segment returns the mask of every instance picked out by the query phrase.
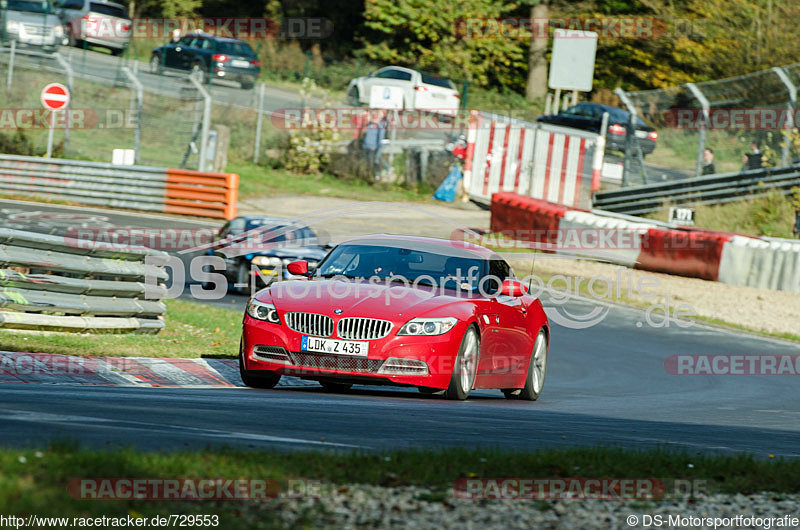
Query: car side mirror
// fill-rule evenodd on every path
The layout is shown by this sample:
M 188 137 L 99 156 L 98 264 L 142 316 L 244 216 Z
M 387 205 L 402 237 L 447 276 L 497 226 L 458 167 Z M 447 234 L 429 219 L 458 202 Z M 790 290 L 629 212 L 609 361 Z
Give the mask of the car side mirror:
M 297 276 L 309 276 L 308 262 L 304 260 L 299 260 L 291 262 L 287 265 L 287 269 L 290 274 Z
M 526 291 L 524 286 L 521 282 L 512 279 L 508 279 L 503 281 L 498 292 L 501 296 L 502 295 L 513 297 L 518 297 L 523 295 Z

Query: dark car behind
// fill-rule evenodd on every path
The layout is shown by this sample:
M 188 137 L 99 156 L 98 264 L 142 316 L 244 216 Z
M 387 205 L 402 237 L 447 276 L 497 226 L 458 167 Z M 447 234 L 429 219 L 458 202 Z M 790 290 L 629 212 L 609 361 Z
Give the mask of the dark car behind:
M 330 247 L 322 242 L 316 233 L 307 226 L 294 223 L 287 219 L 256 216 L 236 217 L 224 225 L 219 231 L 215 248 L 208 250 L 208 254 L 214 254 L 222 257 L 225 261 L 225 274 L 233 291 L 248 294 L 252 288 L 291 277 L 285 266 L 296 260 L 306 260 L 312 270 L 327 253 Z
M 536 121 L 546 123 L 600 133 L 603 113 L 608 112 L 609 117 L 606 141 L 606 149 L 624 152 L 630 121 L 630 114 L 627 110 L 616 107 L 587 102 L 583 102 L 568 108 L 558 114 L 540 116 Z M 656 129 L 646 124 L 637 117 L 634 124 L 635 130 L 634 132 L 644 155 L 652 153 L 656 147 L 658 136 Z
M 188 34 L 175 42 L 154 48 L 150 62 L 152 73 L 160 73 L 165 69 L 189 71 L 201 75 L 204 83 L 214 79 L 226 79 L 239 82 L 245 90 L 253 87 L 260 73 L 260 63 L 255 53 L 247 43 L 236 39 L 216 37 L 205 33 Z

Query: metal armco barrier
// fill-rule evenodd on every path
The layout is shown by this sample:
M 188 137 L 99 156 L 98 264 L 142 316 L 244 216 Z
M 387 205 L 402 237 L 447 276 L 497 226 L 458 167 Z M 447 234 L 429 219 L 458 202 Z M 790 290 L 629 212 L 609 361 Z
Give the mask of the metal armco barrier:
M 618 190 L 600 192 L 595 194 L 593 207 L 614 212 L 638 215 L 660 210 L 666 202 L 672 205 L 687 205 L 717 204 L 741 200 L 753 196 L 762 196 L 772 189 L 788 195 L 792 188 L 800 185 L 800 165 L 775 168 L 767 168 L 739 173 L 722 174 L 678 180 L 662 183 L 623 188 Z
M 168 277 L 165 269 L 144 264 L 146 256 L 165 256 L 165 253 L 141 247 L 117 248 L 88 241 L 0 228 L 0 328 L 73 331 L 98 330 L 120 332 L 158 333 L 164 326 L 163 316 L 167 309 L 160 300 L 166 295 L 166 289 L 162 284 Z M 146 286 L 145 277 L 155 280 Z
M 495 192 L 511 192 L 569 206 L 586 208 L 590 206 L 592 192 L 599 188 L 604 148 L 604 138 L 598 134 L 540 123 L 528 122 L 502 116 L 473 111 L 470 117 L 464 173 L 464 188 L 471 198 L 488 202 Z
M 10 193 L 73 201 L 77 203 L 225 219 L 235 218 L 238 187 L 238 174 L 214 173 L 141 166 L 118 166 L 102 163 L 61 159 L 44 159 L 36 157 L 9 155 L 0 155 L 0 183 L 3 189 Z

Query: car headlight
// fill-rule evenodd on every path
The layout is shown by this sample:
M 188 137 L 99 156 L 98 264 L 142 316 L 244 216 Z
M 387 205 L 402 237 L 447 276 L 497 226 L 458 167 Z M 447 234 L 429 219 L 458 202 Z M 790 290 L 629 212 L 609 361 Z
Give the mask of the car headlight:
M 280 320 L 276 309 L 274 305 L 260 302 L 253 299 L 248 303 L 246 311 L 249 316 L 256 319 L 266 321 L 271 323 L 280 324 Z
M 13 33 L 18 33 L 20 28 L 20 23 L 16 21 L 7 21 L 6 26 L 6 31 Z
M 57 38 L 61 38 L 64 34 L 64 30 L 63 26 L 59 25 L 54 27 L 54 34 Z
M 252 259 L 252 263 L 258 266 L 269 267 L 276 268 L 282 265 L 282 260 L 276 257 L 260 256 L 256 256 Z
M 416 318 L 409 321 L 398 331 L 397 335 L 440 335 L 445 333 L 454 327 L 459 320 L 453 317 L 446 317 L 442 318 Z

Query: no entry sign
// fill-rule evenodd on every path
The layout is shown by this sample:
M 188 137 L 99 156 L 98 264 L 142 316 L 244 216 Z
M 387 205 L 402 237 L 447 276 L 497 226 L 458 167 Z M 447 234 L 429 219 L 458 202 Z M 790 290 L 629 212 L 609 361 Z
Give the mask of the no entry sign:
M 63 85 L 58 83 L 51 83 L 44 87 L 41 94 L 41 101 L 44 107 L 50 110 L 59 110 L 65 108 L 68 104 L 70 100 L 69 90 Z

